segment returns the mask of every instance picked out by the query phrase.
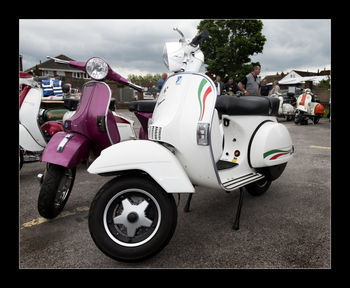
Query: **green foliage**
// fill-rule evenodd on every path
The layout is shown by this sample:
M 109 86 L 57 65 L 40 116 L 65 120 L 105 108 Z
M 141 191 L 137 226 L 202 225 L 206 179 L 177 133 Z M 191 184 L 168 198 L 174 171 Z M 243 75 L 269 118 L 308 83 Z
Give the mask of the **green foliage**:
M 130 74 L 128 76 L 128 80 L 132 82 L 132 83 L 139 84 L 143 84 L 147 83 L 150 84 L 158 81 L 161 77 L 161 75 L 159 74 L 151 74 L 149 73 L 144 76 L 140 75 Z
M 254 55 L 254 53 L 261 53 L 266 40 L 265 36 L 262 33 L 263 24 L 261 20 L 220 20 L 201 20 L 197 28 L 200 32 L 206 29 L 209 33 L 209 37 L 204 41 L 202 42 L 201 49 L 203 51 L 205 58 L 205 64 L 207 64 L 207 70 L 212 74 L 219 75 L 226 81 L 231 75 L 237 82 L 245 75 L 252 71 L 252 65 L 250 56 Z
M 330 79 L 329 76 L 327 80 L 321 80 L 317 86 L 317 87 L 322 88 L 328 88 L 329 90 L 330 86 Z

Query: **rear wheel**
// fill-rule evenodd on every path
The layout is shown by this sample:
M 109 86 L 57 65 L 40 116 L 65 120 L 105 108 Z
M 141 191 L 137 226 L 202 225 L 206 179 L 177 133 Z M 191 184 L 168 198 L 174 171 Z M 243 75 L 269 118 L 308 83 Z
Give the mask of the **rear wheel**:
M 68 199 L 72 189 L 74 183 L 76 171 L 75 167 L 71 169 L 65 167 L 53 164 L 50 164 L 47 169 L 40 191 L 38 201 L 38 210 L 40 215 L 46 218 L 51 219 L 57 216 L 63 209 Z
M 173 196 L 165 191 L 152 180 L 141 176 L 127 176 L 123 177 L 118 177 L 105 184 L 97 193 L 91 205 L 89 212 L 89 230 L 93 240 L 99 249 L 108 256 L 116 260 L 129 262 L 143 259 L 151 256 L 157 253 L 167 245 L 171 238 L 175 230 L 177 222 L 177 208 Z
M 322 116 L 317 116 L 319 115 L 313 117 L 313 123 L 316 124 L 318 123 L 321 117 Z

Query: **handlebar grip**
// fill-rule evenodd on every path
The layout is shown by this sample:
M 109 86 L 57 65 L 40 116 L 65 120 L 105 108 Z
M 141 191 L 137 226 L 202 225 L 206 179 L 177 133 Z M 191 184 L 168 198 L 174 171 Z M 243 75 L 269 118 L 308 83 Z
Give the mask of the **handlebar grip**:
M 194 47 L 200 44 L 201 44 L 201 42 L 209 36 L 209 34 L 208 30 L 203 30 L 200 34 L 194 37 L 191 42 L 190 45 L 194 46 Z

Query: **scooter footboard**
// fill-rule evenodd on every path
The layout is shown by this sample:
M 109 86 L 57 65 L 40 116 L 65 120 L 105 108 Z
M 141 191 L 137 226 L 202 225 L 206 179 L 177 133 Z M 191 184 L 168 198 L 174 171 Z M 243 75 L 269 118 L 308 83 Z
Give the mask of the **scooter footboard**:
M 270 121 L 266 121 L 261 124 L 252 137 L 249 154 L 249 163 L 251 167 L 256 168 L 264 167 L 269 166 L 273 166 L 288 162 L 291 159 L 294 152 L 294 147 L 288 129 L 282 124 Z
M 90 149 L 90 143 L 89 139 L 81 135 L 76 133 L 58 132 L 52 137 L 46 147 L 42 156 L 41 161 L 50 163 L 55 164 L 69 168 L 75 167 L 81 162 L 89 157 Z
M 138 170 L 146 172 L 150 176 L 168 193 L 191 193 L 195 192 L 193 186 L 183 168 L 175 156 L 168 149 L 157 143 L 145 140 L 130 140 L 113 145 L 103 150 L 100 155 L 90 166 L 87 171 L 93 174 L 111 174 L 121 172 L 133 171 Z

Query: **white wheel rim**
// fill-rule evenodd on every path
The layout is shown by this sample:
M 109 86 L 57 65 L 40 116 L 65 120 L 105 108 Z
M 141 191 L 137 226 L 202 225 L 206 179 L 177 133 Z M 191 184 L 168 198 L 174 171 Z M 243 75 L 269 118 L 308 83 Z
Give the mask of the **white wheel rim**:
M 104 210 L 103 217 L 103 222 L 104 228 L 111 240 L 120 245 L 126 247 L 135 247 L 140 246 L 146 243 L 152 239 L 157 232 L 159 228 L 161 220 L 161 210 L 159 205 L 157 201 L 151 194 L 144 190 L 140 189 L 133 188 L 120 191 L 110 199 L 106 206 Z M 139 242 L 133 243 L 129 243 L 121 241 L 114 236 L 109 229 L 108 224 L 107 214 L 111 205 L 115 199 L 129 192 L 138 192 L 144 195 L 144 198 L 148 198 L 152 200 L 157 209 L 158 217 L 156 225 L 152 233 L 145 239 Z M 123 212 L 117 216 L 113 217 L 114 225 L 124 225 L 126 228 L 128 237 L 133 238 L 135 234 L 137 229 L 141 227 L 149 227 L 154 223 L 145 215 L 145 211 L 149 204 L 145 199 L 138 204 L 134 205 L 130 202 L 129 198 L 125 198 L 122 202 L 123 208 Z M 127 216 L 133 213 L 137 214 L 137 220 L 132 223 L 128 221 Z

